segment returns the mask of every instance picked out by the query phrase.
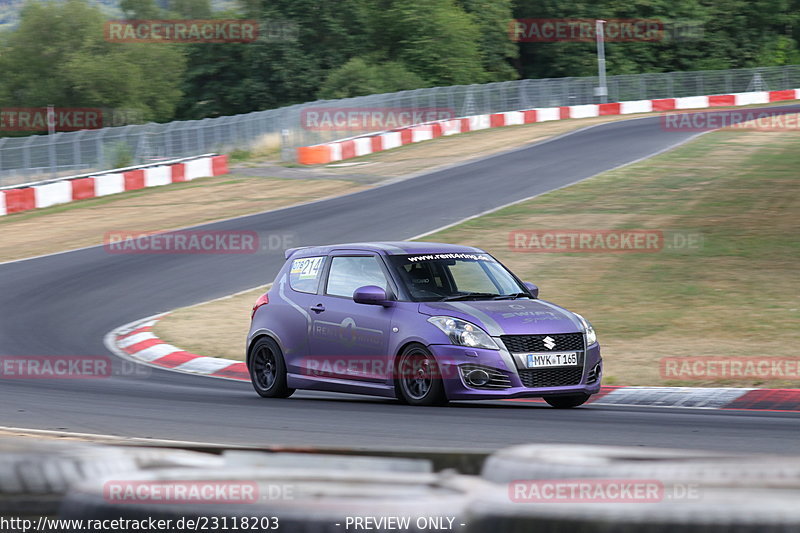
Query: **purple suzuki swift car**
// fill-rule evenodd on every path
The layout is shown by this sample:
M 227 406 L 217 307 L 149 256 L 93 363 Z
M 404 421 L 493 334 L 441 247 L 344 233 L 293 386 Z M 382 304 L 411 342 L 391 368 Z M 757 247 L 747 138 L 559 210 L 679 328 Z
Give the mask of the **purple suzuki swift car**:
M 289 397 L 297 388 L 394 397 L 413 405 L 439 405 L 451 400 L 466 400 L 541 397 L 556 408 L 578 407 L 601 388 L 602 361 L 594 329 L 583 317 L 538 298 L 538 287 L 521 281 L 487 252 L 471 247 L 422 242 L 380 242 L 298 248 L 286 250 L 286 261 L 270 290 L 259 298 L 253 310 L 246 361 L 255 391 L 263 397 Z

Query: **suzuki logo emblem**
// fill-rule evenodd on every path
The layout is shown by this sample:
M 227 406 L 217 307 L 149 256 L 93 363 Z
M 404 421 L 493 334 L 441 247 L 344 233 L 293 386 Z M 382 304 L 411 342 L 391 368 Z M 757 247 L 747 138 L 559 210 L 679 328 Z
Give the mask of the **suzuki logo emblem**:
M 548 336 L 543 339 L 543 343 L 545 347 L 551 350 L 556 346 L 554 339 L 549 336 Z

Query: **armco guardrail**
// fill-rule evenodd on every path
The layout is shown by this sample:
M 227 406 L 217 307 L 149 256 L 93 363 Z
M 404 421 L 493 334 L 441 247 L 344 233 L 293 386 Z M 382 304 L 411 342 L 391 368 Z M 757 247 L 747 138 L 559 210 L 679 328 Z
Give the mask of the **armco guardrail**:
M 155 123 L 23 137 L 0 138 L 0 187 L 62 175 L 105 171 L 118 166 L 121 159 L 136 165 L 212 152 L 225 153 L 237 148 L 248 149 L 259 147 L 280 148 L 284 160 L 294 159 L 296 147 L 314 145 L 366 133 L 361 124 L 347 125 L 337 129 L 311 127 L 303 121 L 310 107 L 319 110 L 399 110 L 410 111 L 446 109 L 454 116 L 468 116 L 529 109 L 598 104 L 602 101 L 593 93 L 599 81 L 596 76 L 547 79 L 529 79 L 497 83 L 429 88 L 337 100 L 318 101 L 270 110 L 232 116 L 159 124 Z M 800 65 L 731 70 L 660 73 L 612 76 L 608 78 L 608 101 L 616 102 L 688 97 L 698 95 L 787 90 L 800 87 Z M 371 131 L 390 129 L 382 126 Z
M 210 177 L 228 173 L 228 155 L 204 154 L 206 155 L 163 162 L 156 164 L 118 169 L 112 171 L 87 175 L 78 175 L 26 184 L 19 187 L 0 189 L 0 216 L 40 208 L 48 207 L 84 199 L 99 197 L 144 188 L 188 181 L 203 177 Z
M 765 91 L 731 94 L 662 99 L 630 101 L 612 103 L 540 108 L 485 114 L 427 122 L 389 131 L 378 132 L 321 144 L 297 148 L 297 161 L 303 164 L 324 164 L 365 155 L 398 147 L 404 145 L 444 136 L 490 128 L 566 119 L 654 112 L 761 104 L 800 99 L 800 88 L 778 91 Z

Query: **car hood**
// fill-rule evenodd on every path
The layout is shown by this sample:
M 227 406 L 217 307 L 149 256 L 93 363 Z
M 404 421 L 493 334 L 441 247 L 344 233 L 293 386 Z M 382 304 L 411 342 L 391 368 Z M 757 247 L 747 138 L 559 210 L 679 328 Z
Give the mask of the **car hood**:
M 574 314 L 554 304 L 541 300 L 519 299 L 517 300 L 475 300 L 451 302 L 426 302 L 419 305 L 419 312 L 426 315 L 437 316 L 450 316 L 463 319 L 480 326 L 494 337 L 506 334 L 544 334 L 582 332 L 582 325 Z

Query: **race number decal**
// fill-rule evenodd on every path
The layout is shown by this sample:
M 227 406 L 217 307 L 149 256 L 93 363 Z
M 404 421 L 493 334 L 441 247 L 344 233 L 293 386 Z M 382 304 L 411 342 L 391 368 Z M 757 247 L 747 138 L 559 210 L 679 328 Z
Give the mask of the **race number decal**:
M 297 259 L 293 261 L 290 274 L 297 275 L 297 279 L 316 279 L 319 273 L 323 258 L 321 257 L 314 257 L 310 258 Z

